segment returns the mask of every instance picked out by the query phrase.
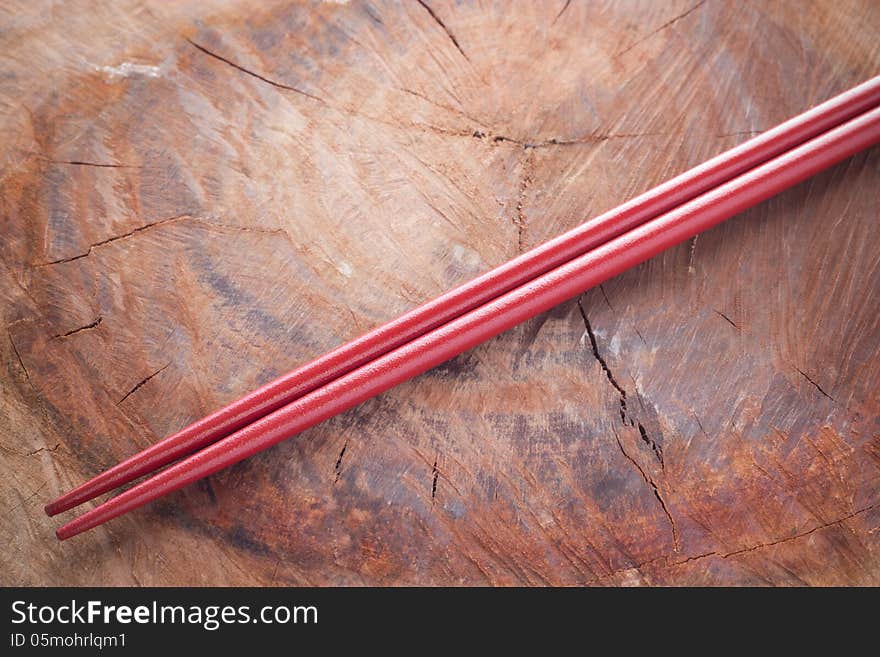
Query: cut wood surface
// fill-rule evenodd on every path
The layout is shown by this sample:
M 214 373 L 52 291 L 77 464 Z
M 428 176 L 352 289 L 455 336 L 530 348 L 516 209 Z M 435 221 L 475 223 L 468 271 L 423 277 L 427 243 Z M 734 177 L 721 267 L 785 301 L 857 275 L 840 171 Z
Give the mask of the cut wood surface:
M 880 584 L 880 149 L 874 148 L 404 385 L 164 500 L 60 545 L 52 532 L 72 514 L 46 519 L 42 504 L 116 462 L 315 355 L 880 72 L 880 6 L 875 2 L 496 2 L 157 2 L 11 2 L 0 8 L 0 302 L 5 337 L 0 341 L 1 583 L 6 585 L 381 584 Z

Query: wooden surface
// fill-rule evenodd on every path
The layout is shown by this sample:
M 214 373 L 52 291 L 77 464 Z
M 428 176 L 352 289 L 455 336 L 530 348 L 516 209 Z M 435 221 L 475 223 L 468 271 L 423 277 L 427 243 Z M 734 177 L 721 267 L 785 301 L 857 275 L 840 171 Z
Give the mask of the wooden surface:
M 880 6 L 875 2 L 583 2 L 227 3 L 199 2 L 5 3 L 0 12 L 0 307 L 5 335 L 0 342 L 1 584 L 880 584 L 880 232 L 878 228 L 880 149 L 875 148 L 403 386 L 144 510 L 60 546 L 52 535 L 61 520 L 44 517 L 41 506 L 57 494 L 279 373 L 880 71 Z

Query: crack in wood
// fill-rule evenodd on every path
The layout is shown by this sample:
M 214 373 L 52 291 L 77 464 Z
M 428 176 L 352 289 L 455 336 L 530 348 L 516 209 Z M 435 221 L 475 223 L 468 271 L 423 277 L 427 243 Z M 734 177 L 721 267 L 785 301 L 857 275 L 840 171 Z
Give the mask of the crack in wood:
M 36 389 L 30 379 L 29 373 L 24 363 L 13 338 L 11 332 L 7 332 L 10 340 L 10 343 L 18 361 L 24 373 L 26 379 L 32 387 L 36 390 Z
M 214 52 L 202 45 L 186 37 L 186 41 L 203 53 L 213 58 L 230 66 L 239 71 L 277 88 L 291 91 L 314 100 L 325 103 L 322 98 L 293 86 L 278 82 L 246 68 L 243 66 L 224 56 Z
M 86 252 L 72 256 L 59 259 L 47 262 L 34 264 L 32 267 L 36 268 L 69 262 L 84 258 L 90 255 L 94 249 L 132 236 L 151 229 L 171 223 L 191 218 L 189 215 L 177 215 L 142 225 L 126 233 L 108 238 L 90 245 Z
M 592 352 L 609 382 L 619 394 L 620 415 L 622 423 L 631 425 L 632 421 L 628 419 L 627 409 L 627 394 L 625 390 L 616 380 L 610 368 L 604 358 L 600 354 L 596 337 L 583 306 L 581 298 L 578 298 L 577 303 L 590 343 Z
M 614 308 L 610 301 L 610 300 L 606 292 L 603 284 L 599 284 L 599 289 L 602 295 L 605 302 L 610 310 L 614 313 Z
M 166 369 L 171 363 L 170 362 L 165 365 L 143 379 L 138 383 L 121 398 L 116 404 L 117 406 L 121 404 L 129 397 L 135 392 L 142 387 L 153 378 Z
M 40 158 L 45 161 L 52 164 L 73 165 L 100 168 L 138 169 L 143 168 L 138 165 L 129 165 L 110 163 L 102 163 L 77 160 L 59 160 L 44 158 Z
M 652 450 L 660 463 L 661 469 L 665 469 L 662 446 L 655 442 L 648 434 L 645 428 L 641 423 L 637 423 L 637 427 L 642 441 Z
M 673 539 L 673 547 L 676 552 L 680 549 L 678 530 L 673 517 L 662 496 L 657 485 L 653 480 L 637 462 L 624 449 L 619 437 L 615 431 L 615 438 L 620 451 L 623 455 L 637 470 L 652 491 L 668 521 L 670 525 Z
M 345 453 L 347 449 L 348 442 L 346 440 L 339 454 L 336 462 L 334 468 L 335 475 L 334 482 L 335 483 L 339 481 L 341 474 L 343 458 Z
M 694 274 L 696 270 L 694 265 L 695 261 L 695 253 L 699 235 L 694 235 L 691 239 L 689 245 L 689 251 L 688 274 Z
M 515 210 L 515 214 L 513 220 L 517 230 L 517 248 L 519 254 L 525 252 L 526 241 L 527 219 L 524 210 L 525 196 L 528 189 L 532 182 L 531 174 L 532 164 L 532 154 L 527 152 L 524 157 L 522 163 L 522 174 L 518 188 L 517 198 Z
M 597 340 L 583 305 L 581 296 L 577 303 L 590 342 L 593 355 L 599 364 L 609 382 L 619 395 L 621 421 L 625 425 L 637 427 L 640 439 L 652 452 L 660 465 L 661 471 L 665 470 L 662 446 L 651 438 L 642 423 L 636 423 L 630 416 L 627 406 L 627 392 L 617 381 L 607 363 L 600 353 Z M 615 436 L 620 451 L 636 468 L 644 480 L 648 484 L 668 519 L 671 527 L 674 549 L 679 550 L 679 540 L 678 531 L 673 517 L 660 493 L 659 488 L 652 478 L 645 471 L 625 450 L 615 431 Z
M 862 514 L 880 507 L 880 504 L 873 504 L 834 520 L 814 527 L 809 530 L 790 536 L 764 543 L 760 543 L 733 551 L 724 553 L 716 551 L 711 551 L 694 555 L 675 561 L 670 561 L 668 555 L 663 555 L 622 568 L 618 569 L 592 580 L 587 584 L 594 584 L 630 570 L 639 570 L 646 566 L 663 560 L 667 567 L 674 567 L 707 558 L 713 557 L 725 559 L 783 544 L 800 539 L 822 530 L 838 525 Z
M 58 450 L 62 443 L 58 442 L 52 448 L 46 447 L 42 447 L 32 451 L 25 454 L 27 456 L 32 456 L 43 452 L 47 452 L 52 453 Z
M 427 3 L 423 0 L 417 0 L 420 5 L 426 10 L 431 17 L 443 30 L 456 48 L 468 63 L 471 61 L 452 32 Z
M 697 3 L 682 13 L 677 15 L 643 37 L 638 39 L 628 47 L 617 53 L 614 57 L 618 58 L 642 43 L 681 20 L 704 5 L 707 0 L 700 0 Z
M 736 329 L 740 331 L 740 327 L 729 317 L 725 314 L 718 310 L 713 308 L 713 312 L 717 315 L 723 319 Z
M 482 121 L 462 110 L 437 101 L 422 93 L 406 88 L 400 88 L 400 91 L 425 101 L 431 105 L 443 110 L 454 114 L 484 128 L 488 127 Z M 485 133 L 478 130 L 473 132 L 471 136 L 476 137 L 480 135 L 485 138 Z
M 95 328 L 101 324 L 103 320 L 103 317 L 99 315 L 94 321 L 88 324 L 71 330 L 64 333 L 58 334 L 53 336 L 52 339 L 63 339 L 79 333 L 90 329 Z
M 813 379 L 802 370 L 795 366 L 794 369 L 798 372 L 811 384 L 824 396 L 833 402 L 837 403 L 837 401 L 829 394 Z
M 806 531 L 790 536 L 764 543 L 760 543 L 750 546 L 725 553 L 719 553 L 716 551 L 694 556 L 678 562 L 674 562 L 670 565 L 674 566 L 704 558 L 711 556 L 717 556 L 724 559 L 766 548 L 775 546 L 806 537 L 818 531 L 839 525 L 844 522 L 872 510 L 880 507 L 880 504 L 873 504 L 846 515 L 838 519 L 821 524 Z
M 567 10 L 571 4 L 571 0 L 565 0 L 564 4 L 551 23 L 551 26 L 555 24 L 558 20 Z
M 486 140 L 492 143 L 501 143 L 506 142 L 519 146 L 525 150 L 546 148 L 554 146 L 563 147 L 590 144 L 595 144 L 615 139 L 639 138 L 649 136 L 662 136 L 672 134 L 661 132 L 627 133 L 594 133 L 578 138 L 568 138 L 554 137 L 542 139 L 521 139 L 488 131 L 477 130 L 472 132 L 470 136 L 480 140 Z

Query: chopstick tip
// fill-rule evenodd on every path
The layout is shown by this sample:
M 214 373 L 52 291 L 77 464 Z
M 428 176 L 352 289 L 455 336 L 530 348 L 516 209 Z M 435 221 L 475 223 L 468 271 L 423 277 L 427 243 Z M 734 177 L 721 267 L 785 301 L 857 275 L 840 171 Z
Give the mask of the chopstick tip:
M 67 523 L 56 530 L 55 533 L 56 537 L 59 541 L 63 541 L 79 533 L 75 528 L 71 528 L 70 525 L 72 523 Z

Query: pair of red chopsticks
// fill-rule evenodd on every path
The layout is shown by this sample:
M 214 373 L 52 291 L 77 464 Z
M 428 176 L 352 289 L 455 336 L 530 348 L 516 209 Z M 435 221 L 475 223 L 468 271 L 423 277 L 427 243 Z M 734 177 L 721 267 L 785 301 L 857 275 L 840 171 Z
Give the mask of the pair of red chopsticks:
M 675 245 L 880 141 L 880 77 L 876 77 L 710 160 L 374 330 L 298 368 L 144 450 L 49 503 L 45 508 L 47 515 L 60 513 L 175 461 L 182 460 L 62 526 L 56 533 L 62 541 L 220 470 L 393 387 Z

